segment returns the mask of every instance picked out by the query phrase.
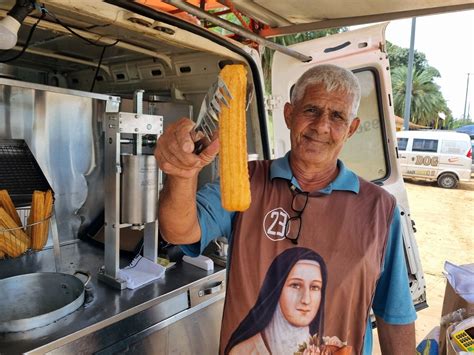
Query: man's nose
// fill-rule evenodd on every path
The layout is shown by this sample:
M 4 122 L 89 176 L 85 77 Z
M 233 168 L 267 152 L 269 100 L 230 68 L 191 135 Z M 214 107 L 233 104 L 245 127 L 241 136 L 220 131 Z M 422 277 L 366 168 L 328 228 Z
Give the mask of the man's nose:
M 326 111 L 323 113 L 312 122 L 312 128 L 314 129 L 320 134 L 328 133 L 330 129 L 330 121 L 328 113 Z

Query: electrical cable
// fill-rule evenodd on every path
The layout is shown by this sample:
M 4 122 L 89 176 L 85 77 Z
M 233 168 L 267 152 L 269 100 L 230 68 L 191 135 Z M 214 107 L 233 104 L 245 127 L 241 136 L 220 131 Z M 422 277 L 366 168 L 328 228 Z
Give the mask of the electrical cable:
M 101 47 L 102 49 L 98 64 L 96 68 L 92 83 L 91 85 L 90 92 L 93 92 L 98 76 L 104 56 L 106 48 L 111 47 L 116 45 L 120 41 L 117 39 L 114 43 L 108 44 L 98 44 L 100 39 L 94 42 L 86 38 L 75 31 L 56 17 L 54 13 L 47 11 L 48 15 L 57 23 L 63 27 L 71 33 L 89 44 L 94 46 Z
M 57 18 L 55 14 L 49 11 L 42 5 L 40 6 L 35 6 L 41 11 L 41 15 L 38 20 L 31 28 L 26 41 L 21 51 L 16 55 L 11 58 L 4 60 L 0 59 L 0 63 L 5 63 L 13 61 L 17 59 L 23 55 L 27 49 L 31 40 L 33 34 L 39 22 L 43 19 L 48 15 L 57 23 L 63 27 L 72 34 L 76 36 L 89 44 L 95 46 L 103 48 L 96 68 L 90 91 L 92 92 L 95 86 L 100 69 L 104 56 L 106 48 L 111 47 L 116 45 L 120 41 L 117 39 L 114 43 L 108 44 L 98 44 L 100 40 L 99 38 L 97 41 L 92 41 L 81 35 Z
M 97 66 L 96 69 L 92 83 L 91 87 L 90 92 L 93 92 L 95 85 L 100 69 L 105 52 L 105 51 L 108 47 L 107 46 L 103 46 L 99 61 Z
M 0 59 L 0 63 L 7 63 L 13 61 L 17 59 L 24 54 L 28 47 L 31 40 L 33 34 L 36 28 L 39 23 L 46 15 L 46 11 L 43 11 L 43 8 L 41 8 L 41 15 L 38 19 L 36 23 L 32 26 L 30 30 L 26 41 L 23 47 L 19 53 L 8 59 Z M 10 52 L 12 50 L 7 50 L 6 53 Z
M 111 47 L 116 45 L 119 41 L 120 40 L 116 40 L 114 43 L 108 44 L 98 44 L 100 40 L 99 38 L 97 41 L 92 41 L 83 36 L 79 34 L 71 28 L 56 17 L 52 12 L 48 11 L 47 10 L 47 14 L 51 16 L 55 22 L 56 22 L 67 30 L 72 34 L 76 36 L 86 42 L 92 45 L 100 47 Z

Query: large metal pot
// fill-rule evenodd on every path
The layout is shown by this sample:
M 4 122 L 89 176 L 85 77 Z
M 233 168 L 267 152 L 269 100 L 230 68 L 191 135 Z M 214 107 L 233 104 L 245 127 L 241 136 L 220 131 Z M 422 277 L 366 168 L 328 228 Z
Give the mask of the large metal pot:
M 26 274 L 7 278 L 0 281 L 0 332 L 13 332 L 24 331 L 47 325 L 61 318 L 74 311 L 82 305 L 84 301 L 85 287 L 91 278 L 90 274 L 77 270 L 74 275 L 67 274 L 50 272 Z M 87 280 L 83 283 L 75 274 L 81 274 L 86 276 Z

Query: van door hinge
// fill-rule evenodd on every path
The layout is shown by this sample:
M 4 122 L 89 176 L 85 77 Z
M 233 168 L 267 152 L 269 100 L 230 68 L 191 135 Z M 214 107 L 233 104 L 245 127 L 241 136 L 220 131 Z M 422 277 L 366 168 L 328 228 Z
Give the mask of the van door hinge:
M 278 109 L 283 107 L 283 103 L 284 103 L 283 97 L 279 96 L 277 96 L 269 95 L 265 97 L 265 107 L 267 111 L 272 111 L 278 108 Z

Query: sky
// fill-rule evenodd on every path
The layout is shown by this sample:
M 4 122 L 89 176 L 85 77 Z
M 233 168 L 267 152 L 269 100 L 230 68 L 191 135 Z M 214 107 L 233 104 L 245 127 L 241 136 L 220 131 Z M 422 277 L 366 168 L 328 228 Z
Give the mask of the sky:
M 471 120 L 474 120 L 474 10 L 470 10 L 429 16 L 417 17 L 416 21 L 415 42 L 415 49 L 425 54 L 428 64 L 438 69 L 442 76 L 435 81 L 440 87 L 454 118 L 462 118 L 464 111 L 468 73 L 470 73 L 467 107 Z M 403 48 L 410 48 L 410 40 L 412 19 L 391 21 L 386 30 L 386 40 Z

